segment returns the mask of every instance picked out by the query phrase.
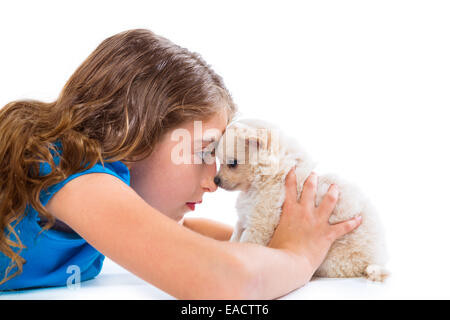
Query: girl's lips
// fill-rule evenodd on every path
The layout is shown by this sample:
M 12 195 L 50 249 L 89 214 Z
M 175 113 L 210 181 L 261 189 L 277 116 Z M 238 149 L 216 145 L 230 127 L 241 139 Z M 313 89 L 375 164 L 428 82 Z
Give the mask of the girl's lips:
M 195 204 L 199 204 L 203 201 L 198 201 L 200 202 L 187 202 L 186 204 L 192 212 L 193 211 L 195 210 Z

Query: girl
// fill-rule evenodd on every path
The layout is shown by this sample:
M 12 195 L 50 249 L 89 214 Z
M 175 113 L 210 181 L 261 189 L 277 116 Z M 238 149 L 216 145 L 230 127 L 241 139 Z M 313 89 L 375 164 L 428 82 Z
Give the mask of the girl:
M 214 182 L 217 164 L 203 161 L 211 145 L 207 140 L 200 145 L 192 140 L 191 161 L 179 164 L 173 161 L 173 151 L 177 141 L 172 140 L 173 130 L 182 129 L 195 138 L 194 120 L 202 121 L 201 135 L 212 130 L 222 133 L 236 113 L 236 106 L 222 80 L 201 57 L 144 28 L 119 33 L 104 40 L 73 74 L 54 103 L 47 103 L 31 100 L 10 102 L 0 110 L 0 178 L 1 183 L 0 198 L 0 290 L 7 290 L 66 285 L 72 272 L 78 272 L 81 282 L 99 275 L 105 255 L 143 279 L 177 298 L 184 299 L 269 299 L 281 296 L 305 284 L 323 260 L 333 241 L 358 226 L 361 220 L 354 219 L 332 226 L 327 221 L 336 203 L 337 191 L 333 185 L 319 207 L 314 206 L 316 178 L 313 173 L 305 183 L 301 198 L 297 201 L 295 178 L 292 169 L 286 180 L 286 197 L 279 226 L 268 246 L 228 242 L 232 232 L 231 226 L 200 218 L 183 219 L 183 215 L 201 201 L 205 192 L 214 192 L 217 188 Z

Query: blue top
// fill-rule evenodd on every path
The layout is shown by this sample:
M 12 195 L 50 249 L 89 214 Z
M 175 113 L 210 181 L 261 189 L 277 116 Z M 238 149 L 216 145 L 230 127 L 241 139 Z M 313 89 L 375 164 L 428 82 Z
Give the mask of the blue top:
M 42 287 L 77 285 L 77 282 L 92 279 L 100 273 L 105 256 L 95 249 L 77 234 L 51 229 L 44 231 L 38 236 L 38 234 L 42 229 L 38 223 L 40 219 L 38 213 L 31 205 L 27 205 L 26 213 L 21 221 L 16 225 L 15 229 L 26 249 L 22 249 L 20 254 L 26 261 L 23 267 L 23 272 L 15 276 L 11 279 L 0 285 L 0 290 L 20 289 Z M 89 169 L 71 175 L 66 179 L 40 192 L 40 200 L 43 206 L 47 204 L 51 197 L 68 182 L 81 175 L 92 173 L 105 173 L 114 175 L 130 186 L 130 173 L 126 165 L 120 161 L 104 163 L 104 168 L 100 161 Z M 0 251 L 0 281 L 4 278 L 6 270 L 11 260 Z M 40 175 L 45 175 L 51 172 L 51 166 L 47 163 L 40 163 Z M 51 150 L 56 165 L 59 165 L 59 157 Z M 60 155 L 62 148 L 59 141 L 55 144 Z M 8 272 L 9 276 L 17 271 L 17 266 Z M 12 248 L 16 253 L 19 248 Z M 13 241 L 15 236 L 11 236 Z

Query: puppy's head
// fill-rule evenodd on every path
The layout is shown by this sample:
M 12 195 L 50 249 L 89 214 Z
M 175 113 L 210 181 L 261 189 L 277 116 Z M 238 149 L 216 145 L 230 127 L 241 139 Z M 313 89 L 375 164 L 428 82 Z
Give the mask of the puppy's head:
M 221 188 L 232 191 L 247 191 L 257 177 L 261 175 L 262 169 L 269 167 L 273 165 L 272 161 L 276 152 L 275 143 L 275 132 L 276 128 L 267 123 L 251 123 L 241 120 L 230 125 L 221 138 L 216 148 L 216 155 L 220 163 L 220 170 L 213 181 Z

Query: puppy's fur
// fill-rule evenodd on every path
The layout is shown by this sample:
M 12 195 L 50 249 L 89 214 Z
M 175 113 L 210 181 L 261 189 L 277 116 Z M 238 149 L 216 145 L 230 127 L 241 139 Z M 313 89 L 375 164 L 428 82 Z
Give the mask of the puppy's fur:
M 298 144 L 295 140 L 287 136 L 277 127 L 265 121 L 254 119 L 243 119 L 230 124 L 216 147 L 216 154 L 221 164 L 216 180 L 219 186 L 227 190 L 239 190 L 236 206 L 238 214 L 238 221 L 230 241 L 247 242 L 264 245 L 268 244 L 279 221 L 282 207 L 285 197 L 285 178 L 290 169 L 295 165 L 299 200 L 303 185 L 316 164 Z M 327 174 L 318 177 L 315 205 L 319 205 L 331 184 L 336 184 L 339 191 L 338 201 L 329 221 L 332 224 L 346 220 L 358 215 L 362 215 L 362 223 L 358 228 L 335 241 L 331 247 L 324 261 L 314 275 L 320 277 L 365 277 L 373 281 L 382 281 L 390 274 L 384 267 L 387 257 L 385 249 L 383 230 L 375 209 L 364 195 L 355 187 L 335 175 Z

